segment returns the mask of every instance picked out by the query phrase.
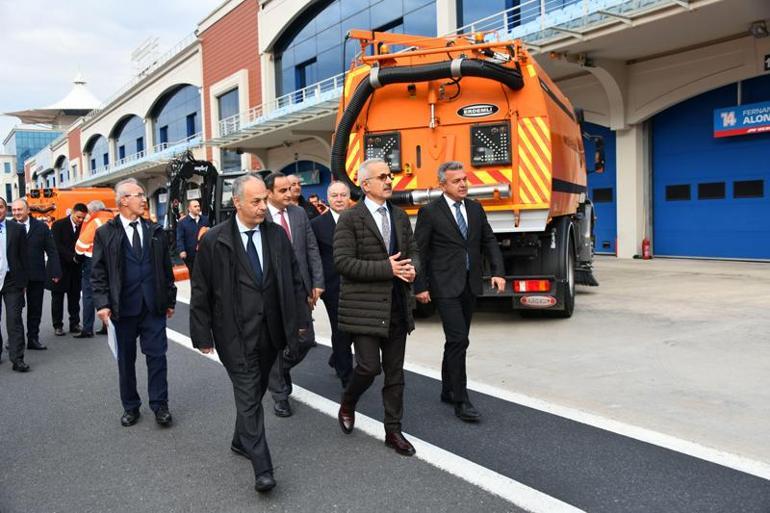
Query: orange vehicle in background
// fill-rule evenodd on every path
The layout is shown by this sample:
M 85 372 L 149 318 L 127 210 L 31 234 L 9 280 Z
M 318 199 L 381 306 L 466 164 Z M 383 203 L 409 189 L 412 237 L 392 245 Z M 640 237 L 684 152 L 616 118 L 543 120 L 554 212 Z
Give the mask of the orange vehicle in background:
M 574 310 L 575 284 L 599 285 L 592 273 L 594 213 L 586 191 L 588 171 L 603 171 L 603 141 L 581 131 L 582 112 L 576 109 L 519 41 L 494 40 L 495 34 L 466 34 L 448 37 L 432 37 L 353 30 L 346 36 L 360 43 L 361 51 L 346 74 L 331 155 L 331 170 L 337 179 L 349 184 L 354 195 L 358 195 L 357 176 L 359 165 L 368 158 L 383 158 L 393 174 L 393 202 L 404 207 L 413 220 L 420 206 L 442 196 L 436 169 L 445 161 L 461 161 L 468 176 L 468 196 L 481 202 L 504 255 L 507 285 L 505 293 L 515 309 L 528 313 L 542 311 L 569 318 Z M 592 170 L 587 168 L 583 139 L 591 139 L 597 147 Z M 484 296 L 497 296 L 484 279 Z
M 116 212 L 115 194 L 112 188 L 100 187 L 81 187 L 83 188 L 62 189 L 54 188 L 32 189 L 27 194 L 26 199 L 30 209 L 30 215 L 46 222 L 50 227 L 55 221 L 68 216 L 75 204 L 80 203 L 86 204 L 94 200 L 101 200 L 109 210 Z

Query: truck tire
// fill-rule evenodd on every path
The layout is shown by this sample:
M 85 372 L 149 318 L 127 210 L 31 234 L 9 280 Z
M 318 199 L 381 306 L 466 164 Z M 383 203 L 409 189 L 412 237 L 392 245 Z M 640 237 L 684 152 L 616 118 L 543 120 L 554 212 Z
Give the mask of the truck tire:
M 576 263 L 575 246 L 575 237 L 574 228 L 572 220 L 569 216 L 565 216 L 558 219 L 557 223 L 557 245 L 560 250 L 556 273 L 557 279 L 565 281 L 565 287 L 563 299 L 563 309 L 551 311 L 547 312 L 554 317 L 561 318 L 570 318 L 574 311 L 576 283 L 575 272 Z

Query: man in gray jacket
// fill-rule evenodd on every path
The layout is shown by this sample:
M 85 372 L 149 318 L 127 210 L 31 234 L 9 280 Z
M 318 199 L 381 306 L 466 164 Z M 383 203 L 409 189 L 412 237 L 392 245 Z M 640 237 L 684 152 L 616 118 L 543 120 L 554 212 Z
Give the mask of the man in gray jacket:
M 265 184 L 268 190 L 268 210 L 265 218 L 282 227 L 293 248 L 307 297 L 307 318 L 311 317 L 310 312 L 324 290 L 323 266 L 315 236 L 312 230 L 305 210 L 291 204 L 290 182 L 284 173 L 274 172 L 265 178 Z M 270 373 L 269 389 L 274 400 L 274 413 L 280 417 L 288 417 L 293 414 L 288 398 L 292 391 L 290 369 L 302 361 L 308 351 L 315 343 L 315 336 L 311 321 L 306 332 L 300 336 L 298 353 L 291 359 L 279 355 Z
M 400 432 L 403 406 L 404 374 L 403 369 L 406 337 L 414 328 L 412 313 L 415 303 L 411 285 L 415 278 L 418 265 L 418 250 L 409 219 L 404 211 L 387 201 L 392 195 L 392 175 L 386 162 L 380 159 L 369 159 L 360 166 L 358 177 L 365 199 L 352 208 L 342 212 L 334 236 L 334 260 L 341 282 L 339 305 L 339 329 L 352 334 L 357 365 L 342 397 L 338 420 L 344 433 L 350 434 L 354 428 L 356 402 L 371 385 L 377 375 L 384 369 L 384 384 L 382 392 L 384 406 L 385 444 L 403 455 L 412 456 L 416 451 Z

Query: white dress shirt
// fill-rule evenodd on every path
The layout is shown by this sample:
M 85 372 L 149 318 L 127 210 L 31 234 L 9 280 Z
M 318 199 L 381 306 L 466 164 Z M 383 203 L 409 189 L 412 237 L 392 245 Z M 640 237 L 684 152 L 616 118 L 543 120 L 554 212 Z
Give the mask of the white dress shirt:
M 450 208 L 452 216 L 457 224 L 456 210 L 457 211 L 456 207 L 454 206 L 457 202 L 445 194 L 443 196 Z M 468 217 L 464 199 L 462 200 L 460 209 L 463 217 L 466 223 L 466 227 L 468 227 Z
M 333 218 L 334 223 L 337 224 L 340 216 L 341 215 L 330 208 L 330 211 Z
M 133 239 L 134 229 L 130 225 L 131 221 L 125 217 L 121 214 L 119 216 L 125 232 L 128 238 L 129 244 L 133 244 Z M 139 234 L 140 244 L 142 248 L 144 247 L 142 222 L 141 224 L 141 218 L 137 218 L 137 230 Z
M 252 235 L 252 239 L 256 248 L 262 270 L 265 271 L 265 267 L 264 263 L 261 233 L 261 225 L 259 224 L 252 229 L 256 232 Z M 235 219 L 237 227 L 240 234 L 244 250 L 248 253 L 247 244 L 248 246 L 248 236 L 245 232 L 253 230 L 242 224 L 236 213 Z
M 275 207 L 272 204 L 268 203 L 268 208 L 273 222 L 281 226 L 282 226 L 280 217 L 280 213 L 282 210 Z M 283 210 L 286 222 L 289 228 L 289 233 L 293 235 L 293 228 L 290 221 L 288 212 L 287 208 Z
M 372 216 L 382 236 L 382 216 L 378 209 L 384 206 L 386 209 L 389 221 L 390 223 L 390 212 L 386 202 L 380 205 L 375 202 L 368 197 L 365 197 L 364 203 L 367 208 Z M 394 229 L 391 225 L 391 231 Z

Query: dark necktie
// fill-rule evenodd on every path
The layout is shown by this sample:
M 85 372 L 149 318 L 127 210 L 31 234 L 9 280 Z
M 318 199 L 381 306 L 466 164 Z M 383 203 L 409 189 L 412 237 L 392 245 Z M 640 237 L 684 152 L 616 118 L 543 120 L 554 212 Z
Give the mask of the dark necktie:
M 461 233 L 463 238 L 467 240 L 468 232 L 468 227 L 465 219 L 462 213 L 461 206 L 462 208 L 462 202 L 455 202 L 454 206 L 456 210 L 456 220 Z M 466 270 L 470 269 L 469 268 L 469 257 L 466 250 Z
M 129 223 L 129 224 L 134 230 L 132 237 L 132 248 L 134 253 L 137 258 L 141 258 L 142 252 L 141 240 L 139 233 L 138 221 L 134 221 Z
M 257 283 L 261 283 L 263 279 L 263 274 L 257 250 L 253 240 L 253 236 L 257 230 L 249 230 L 244 233 L 247 235 L 247 255 L 253 270 L 255 274 Z

